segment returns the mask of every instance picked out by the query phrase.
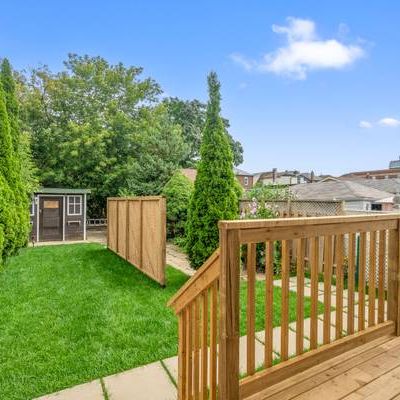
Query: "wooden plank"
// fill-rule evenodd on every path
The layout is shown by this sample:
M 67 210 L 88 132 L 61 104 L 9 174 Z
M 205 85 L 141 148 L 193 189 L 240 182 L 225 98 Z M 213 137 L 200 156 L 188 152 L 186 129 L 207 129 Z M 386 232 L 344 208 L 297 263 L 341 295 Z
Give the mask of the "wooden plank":
M 167 305 L 172 308 L 177 314 L 198 296 L 200 295 L 202 291 L 211 286 L 218 278 L 220 274 L 219 247 L 208 259 L 203 265 L 178 291 L 168 302 Z
M 347 325 L 348 329 L 348 334 L 354 334 L 354 309 L 355 301 L 354 297 L 355 281 L 355 257 L 356 235 L 353 233 L 349 235 L 349 240 L 348 273 L 348 317 Z
M 385 318 L 384 308 L 385 306 L 385 283 L 386 279 L 385 268 L 385 264 L 387 245 L 387 231 L 382 229 L 379 233 L 379 256 L 378 289 L 378 323 L 384 322 Z
M 218 292 L 218 282 L 215 281 L 212 285 L 210 289 L 211 298 L 210 315 L 210 400 L 217 400 L 217 326 Z
M 186 392 L 186 379 L 187 371 L 186 369 L 187 365 L 186 356 L 187 358 L 186 347 L 186 326 L 187 320 L 185 311 L 178 313 L 178 320 L 179 338 L 178 347 L 179 345 L 178 356 L 178 400 L 184 400 Z
M 366 361 L 372 359 L 395 346 L 392 346 L 393 336 L 384 336 L 349 351 L 315 366 L 276 384 L 247 399 L 250 400 L 289 400 L 294 398 L 333 378 Z
M 289 339 L 289 288 L 290 268 L 289 249 L 290 244 L 287 240 L 282 240 L 281 245 L 281 280 L 282 284 L 281 291 L 281 349 L 280 353 L 282 362 L 288 359 Z
M 219 395 L 221 399 L 239 400 L 239 293 L 240 271 L 240 247 L 238 231 L 228 231 L 224 229 L 220 229 L 220 286 L 219 317 L 220 323 L 219 346 L 219 381 L 218 385 Z
M 273 288 L 273 272 L 274 268 L 273 264 L 274 260 L 274 242 L 266 242 L 266 248 L 265 271 L 266 276 L 265 279 L 265 288 L 266 292 L 265 301 L 265 352 L 264 363 L 266 368 L 272 366 L 273 356 Z
M 358 277 L 358 330 L 361 331 L 365 329 L 365 285 L 366 263 L 366 232 L 362 232 L 360 235 L 359 258 Z
M 297 290 L 296 313 L 296 355 L 302 354 L 304 350 L 304 269 L 305 257 L 306 239 L 298 239 L 297 246 L 297 272 L 296 270 L 297 278 Z
M 399 325 L 400 321 L 399 312 L 399 291 L 400 287 L 399 282 L 399 235 L 400 229 L 389 231 L 388 261 L 388 299 L 387 297 L 388 305 L 388 319 L 394 321 L 396 326 L 396 334 L 400 336 L 400 330 Z
M 230 230 L 242 229 L 265 228 L 271 228 L 287 226 L 308 225 L 338 224 L 342 224 L 367 222 L 376 224 L 382 221 L 395 221 L 398 219 L 398 215 L 394 214 L 374 215 L 368 214 L 370 215 L 360 215 L 356 216 L 352 215 L 315 217 L 287 218 L 264 219 L 256 220 L 223 220 L 219 221 L 219 227 Z M 395 228 L 387 228 L 391 230 Z
M 240 383 L 240 398 L 242 399 L 250 396 L 287 378 L 339 355 L 356 347 L 378 338 L 384 335 L 394 334 L 395 328 L 393 321 L 388 321 L 349 336 L 344 337 L 338 340 L 322 346 L 317 349 L 310 351 L 258 373 L 250 377 L 244 378 Z
M 250 375 L 254 374 L 255 370 L 255 293 L 256 271 L 256 244 L 249 244 L 247 247 L 247 261 L 246 265 L 247 269 L 247 304 L 246 313 L 247 321 L 246 319 L 247 341 L 247 374 Z
M 286 239 L 287 240 L 302 238 L 310 238 L 318 236 L 363 232 L 368 232 L 371 228 L 372 223 L 375 230 L 386 229 L 395 229 L 397 221 L 392 219 L 387 221 L 376 221 L 372 220 L 359 222 L 354 222 L 348 221 L 347 223 L 335 224 L 325 224 L 317 225 L 301 224 L 286 226 L 282 226 L 263 228 L 250 228 L 240 230 L 240 243 L 255 243 L 267 241 L 273 241 Z M 308 218 L 308 220 L 317 220 L 317 218 Z M 285 221 L 290 219 L 281 219 Z M 255 222 L 257 220 L 251 220 Z
M 194 330 L 193 328 L 194 336 L 194 359 L 193 376 L 193 380 L 194 400 L 199 400 L 200 392 L 200 296 L 193 302 L 194 322 Z
M 342 338 L 343 324 L 343 298 L 344 276 L 343 270 L 344 258 L 344 235 L 335 235 L 336 271 L 336 307 L 335 336 L 336 340 Z
M 316 349 L 318 345 L 318 277 L 319 255 L 319 239 L 320 238 L 316 237 L 311 240 L 311 301 L 310 320 L 311 318 L 310 326 L 310 349 Z
M 376 238 L 377 236 L 375 231 L 371 231 L 369 238 L 369 260 L 368 283 L 368 297 L 369 301 L 368 306 L 368 326 L 372 327 L 371 326 L 375 325 L 375 307 L 376 287 L 375 283 L 376 279 Z
M 331 282 L 332 274 L 332 258 L 333 254 L 332 249 L 332 242 L 333 238 L 329 235 L 324 237 L 324 310 L 323 333 L 323 343 L 326 344 L 330 343 L 331 319 L 331 290 L 332 280 Z
M 191 305 L 186 308 L 186 318 L 187 322 L 186 327 L 186 373 L 187 371 L 186 378 L 186 399 L 191 399 L 193 391 L 193 360 L 192 356 L 193 350 L 193 316 L 192 307 Z
M 200 398 L 203 400 L 208 400 L 208 314 L 208 290 L 206 289 L 202 294 L 201 298 L 202 300 L 202 324 L 201 347 L 201 394 Z

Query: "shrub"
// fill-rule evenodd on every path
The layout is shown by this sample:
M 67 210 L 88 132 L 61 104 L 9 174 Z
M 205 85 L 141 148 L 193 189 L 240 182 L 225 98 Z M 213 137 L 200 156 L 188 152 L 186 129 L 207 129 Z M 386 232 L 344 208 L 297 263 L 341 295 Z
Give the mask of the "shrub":
M 185 233 L 185 224 L 186 226 L 188 208 L 194 185 L 190 180 L 179 171 L 177 171 L 166 184 L 162 193 L 166 197 L 167 205 L 167 234 L 168 238 L 183 238 Z
M 198 165 L 198 171 L 188 213 L 187 236 L 186 248 L 192 267 L 199 268 L 218 246 L 219 238 L 218 221 L 233 219 L 238 216 L 238 200 L 235 188 L 235 177 L 233 171 L 233 157 L 226 132 L 220 116 L 220 85 L 216 74 L 212 72 L 208 77 L 209 100 L 207 107 L 206 123 L 204 128 L 200 150 L 201 158 Z

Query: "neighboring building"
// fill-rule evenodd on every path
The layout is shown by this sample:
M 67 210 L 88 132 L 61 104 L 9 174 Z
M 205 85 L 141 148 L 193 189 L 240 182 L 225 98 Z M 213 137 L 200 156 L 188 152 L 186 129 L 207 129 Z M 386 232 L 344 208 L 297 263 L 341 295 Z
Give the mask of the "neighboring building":
M 340 179 L 344 180 L 357 179 L 365 178 L 366 179 L 387 179 L 400 178 L 400 168 L 392 168 L 388 169 L 376 170 L 365 171 L 353 172 L 345 174 L 340 177 Z
M 253 176 L 252 174 L 234 167 L 234 173 L 239 182 L 245 190 L 247 189 L 251 189 L 253 186 Z M 190 180 L 193 182 L 195 181 L 197 174 L 197 170 L 193 168 L 185 168 L 180 170 L 180 172 Z
M 241 185 L 244 189 L 251 189 L 253 186 L 253 174 L 250 173 L 237 168 L 234 168 L 234 172 L 236 177 Z
M 86 225 L 87 195 L 91 191 L 86 189 L 43 188 L 34 193 L 30 211 L 32 230 L 31 235 L 34 242 L 52 241 L 79 240 L 86 240 Z
M 280 172 L 275 168 L 271 171 L 262 172 L 254 174 L 254 184 L 259 183 L 259 182 L 265 185 L 293 185 L 312 182 L 319 179 L 315 177 L 314 172 L 308 173 L 302 173 L 296 170 L 290 171 L 288 170 Z
M 327 201 L 332 200 L 344 202 L 345 210 L 372 211 L 370 210 L 383 211 L 391 211 L 393 208 L 393 194 L 388 192 L 369 187 L 354 181 L 348 181 L 343 180 L 339 181 L 331 181 L 308 184 L 302 184 L 291 187 L 291 191 L 297 200 L 312 200 L 316 201 L 320 200 Z
M 400 156 L 398 160 L 394 160 L 390 161 L 389 165 L 389 169 L 400 169 Z

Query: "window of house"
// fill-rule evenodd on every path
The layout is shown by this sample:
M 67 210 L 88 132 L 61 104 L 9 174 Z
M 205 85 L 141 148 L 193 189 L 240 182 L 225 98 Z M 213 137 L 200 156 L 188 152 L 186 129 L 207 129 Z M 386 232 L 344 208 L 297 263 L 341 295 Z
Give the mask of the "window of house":
M 34 216 L 35 214 L 35 200 L 33 197 L 30 205 L 30 216 Z
M 382 211 L 382 204 L 371 204 L 371 210 L 380 211 Z
M 82 196 L 68 196 L 68 202 L 67 206 L 68 211 L 68 215 L 81 215 L 82 213 Z
M 249 181 L 248 177 L 244 177 L 244 185 L 247 186 L 248 186 Z

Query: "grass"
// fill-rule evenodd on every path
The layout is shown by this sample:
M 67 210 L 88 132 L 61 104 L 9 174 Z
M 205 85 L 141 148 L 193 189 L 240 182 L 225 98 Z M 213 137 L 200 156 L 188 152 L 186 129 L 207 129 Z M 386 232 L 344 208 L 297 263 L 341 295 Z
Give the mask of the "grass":
M 166 307 L 167 300 L 187 281 L 187 276 L 171 267 L 167 267 L 167 287 L 163 289 L 123 260 L 98 244 L 79 244 L 42 247 L 25 249 L 17 256 L 12 258 L 0 271 L 0 399 L 15 400 L 28 399 L 175 355 L 177 351 L 177 319 L 171 310 Z M 264 317 L 264 291 L 263 282 L 257 282 L 256 289 L 257 312 L 256 323 L 257 330 L 263 329 Z M 280 288 L 274 288 L 274 324 L 279 326 Z M 245 293 L 246 282 L 241 283 L 242 306 L 241 334 L 245 334 Z M 295 293 L 290 293 L 290 319 L 295 320 Z M 305 299 L 305 316 L 309 316 L 309 299 Z

